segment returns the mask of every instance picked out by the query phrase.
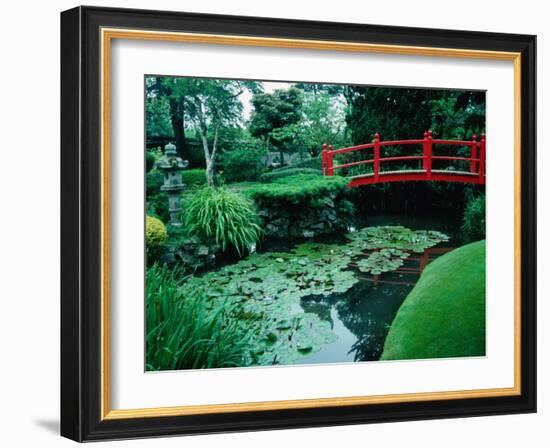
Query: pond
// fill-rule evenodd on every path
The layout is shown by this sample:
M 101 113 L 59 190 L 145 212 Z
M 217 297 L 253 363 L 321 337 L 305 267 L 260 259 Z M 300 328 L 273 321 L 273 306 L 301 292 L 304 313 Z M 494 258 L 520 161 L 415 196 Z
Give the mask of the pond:
M 361 273 L 354 262 L 350 265 L 359 281 L 346 292 L 337 294 L 308 296 L 301 299 L 299 305 L 295 305 L 293 311 L 298 312 L 314 313 L 322 320 L 329 323 L 331 331 L 337 336 L 334 341 L 324 345 L 316 352 L 299 360 L 301 364 L 371 361 L 378 360 L 382 353 L 385 340 L 392 322 L 400 306 L 414 286 L 427 263 L 460 245 L 460 221 L 450 214 L 436 216 L 384 215 L 359 219 L 353 224 L 354 228 L 401 225 L 414 230 L 425 229 L 441 231 L 450 236 L 449 240 L 427 249 L 421 254 L 411 254 L 397 270 L 376 275 Z M 269 250 L 288 250 L 291 245 L 287 242 L 272 243 L 269 246 Z M 334 243 L 336 238 L 317 240 L 324 243 Z M 369 257 L 368 250 L 363 256 Z
M 204 294 L 210 308 L 231 310 L 231 314 L 252 338 L 250 354 L 245 361 L 245 365 L 297 364 L 366 361 L 379 360 L 387 333 L 400 306 L 416 283 L 422 271 L 429 262 L 460 244 L 458 240 L 460 221 L 447 215 L 411 218 L 406 216 L 369 216 L 351 224 L 348 232 L 314 241 L 266 240 L 258 251 L 238 261 L 228 261 L 214 270 L 189 278 L 182 287 L 188 291 L 198 291 Z

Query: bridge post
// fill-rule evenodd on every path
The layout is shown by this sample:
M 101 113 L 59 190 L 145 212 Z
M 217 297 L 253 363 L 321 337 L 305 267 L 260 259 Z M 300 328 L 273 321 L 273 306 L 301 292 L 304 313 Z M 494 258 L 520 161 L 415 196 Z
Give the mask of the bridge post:
M 333 156 L 332 152 L 333 148 L 332 145 L 330 145 L 328 146 L 327 157 L 327 176 L 333 176 L 334 171 L 333 166 Z
M 322 146 L 322 169 L 323 175 L 327 176 L 327 167 L 328 169 L 327 162 L 327 145 L 325 142 Z
M 482 132 L 481 137 L 480 145 L 479 164 L 479 183 L 484 185 L 485 181 L 485 169 L 486 147 L 486 136 Z
M 380 136 L 378 132 L 374 134 L 374 154 L 373 161 L 374 180 L 376 183 L 379 179 L 380 167 Z
M 432 139 L 432 131 L 424 132 L 423 147 L 423 168 L 426 172 L 426 176 L 427 180 L 430 180 L 432 176 L 432 148 L 433 144 Z
M 470 173 L 476 173 L 477 171 L 477 162 L 474 160 L 478 158 L 477 154 L 477 140 L 476 142 L 477 137 L 476 134 L 473 134 L 472 138 L 471 151 L 471 152 Z

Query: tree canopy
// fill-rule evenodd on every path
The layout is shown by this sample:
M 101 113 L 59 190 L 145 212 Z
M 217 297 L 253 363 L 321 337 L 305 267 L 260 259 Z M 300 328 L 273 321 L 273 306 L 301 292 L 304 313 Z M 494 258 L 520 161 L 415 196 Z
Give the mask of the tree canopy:
M 264 139 L 271 145 L 280 150 L 281 163 L 284 163 L 283 148 L 291 142 L 296 136 L 299 130 L 297 126 L 301 118 L 302 95 L 300 90 L 294 87 L 292 87 L 287 90 L 276 90 L 272 93 L 263 93 L 255 94 L 251 101 L 254 108 L 251 115 L 249 126 L 250 131 L 253 136 Z
M 344 91 L 349 106 L 346 120 L 353 142 L 357 144 L 371 141 L 376 132 L 380 133 L 384 140 L 395 140 L 420 138 L 423 132 L 431 129 L 439 138 L 465 138 L 467 133 L 483 132 L 485 124 L 485 92 L 469 92 L 450 90 L 444 90 L 358 86 L 348 86 Z

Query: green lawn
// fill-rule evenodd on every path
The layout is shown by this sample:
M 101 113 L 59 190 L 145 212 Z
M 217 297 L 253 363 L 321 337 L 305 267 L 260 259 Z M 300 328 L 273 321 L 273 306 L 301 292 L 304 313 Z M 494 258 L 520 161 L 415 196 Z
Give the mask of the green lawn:
M 393 322 L 385 343 L 381 360 L 441 358 L 446 357 L 479 356 L 485 355 L 485 241 L 479 241 L 459 248 L 440 257 L 427 266 L 418 282 L 400 308 Z

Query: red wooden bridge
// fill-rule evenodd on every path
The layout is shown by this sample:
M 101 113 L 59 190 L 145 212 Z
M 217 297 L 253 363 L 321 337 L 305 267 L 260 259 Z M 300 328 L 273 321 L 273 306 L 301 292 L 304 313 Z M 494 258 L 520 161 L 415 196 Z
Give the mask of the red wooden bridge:
M 434 181 L 457 182 L 477 184 L 485 184 L 485 162 L 486 142 L 485 135 L 481 134 L 480 141 L 475 134 L 471 140 L 449 140 L 433 139 L 431 130 L 424 133 L 423 139 L 385 141 L 381 141 L 380 135 L 376 133 L 373 142 L 365 144 L 339 149 L 332 149 L 332 146 L 323 145 L 322 159 L 323 173 L 327 176 L 333 176 L 335 171 L 347 169 L 363 165 L 372 166 L 372 170 L 367 173 L 348 176 L 350 180 L 349 187 L 391 182 L 412 181 Z M 340 154 L 364 152 L 372 150 L 372 157 L 369 151 L 367 159 L 334 165 L 334 157 Z M 411 146 L 416 155 L 382 157 L 383 149 L 392 146 Z M 469 157 L 454 155 L 435 155 L 437 145 L 441 147 L 464 148 L 469 148 Z M 417 169 L 404 168 L 385 170 L 381 168 L 384 163 L 393 162 L 410 162 L 413 161 L 421 162 Z M 434 161 L 447 162 L 447 167 L 433 169 Z M 453 162 L 457 162 L 468 167 L 463 170 L 459 170 L 452 166 Z M 422 149 L 422 153 L 418 154 L 419 145 Z

